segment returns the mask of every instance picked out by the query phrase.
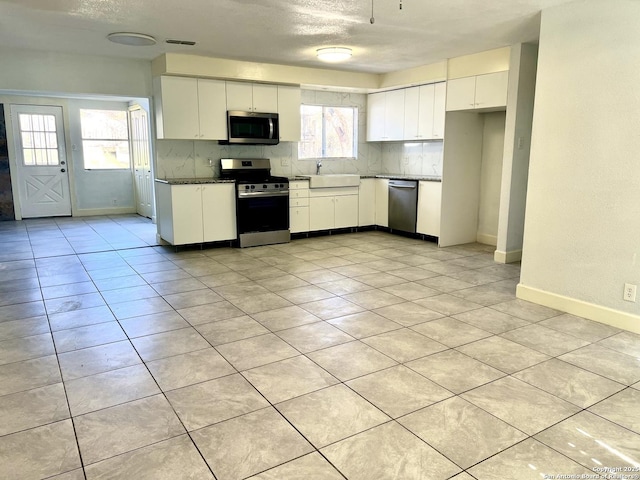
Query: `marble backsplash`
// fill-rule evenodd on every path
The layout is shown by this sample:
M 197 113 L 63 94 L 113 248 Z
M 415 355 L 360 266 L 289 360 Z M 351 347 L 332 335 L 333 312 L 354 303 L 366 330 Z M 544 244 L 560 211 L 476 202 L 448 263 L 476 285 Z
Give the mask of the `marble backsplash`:
M 335 159 L 323 159 L 322 173 L 350 173 L 362 175 L 385 174 L 442 175 L 443 141 L 412 143 L 395 142 L 391 143 L 373 142 L 366 142 L 366 94 L 305 90 L 301 91 L 303 104 L 358 106 L 358 151 L 357 158 Z M 156 140 L 156 167 L 155 176 L 162 179 L 211 177 L 219 175 L 219 158 L 271 158 L 272 174 L 291 177 L 296 175 L 313 174 L 316 170 L 316 160 L 298 158 L 298 144 L 294 142 L 284 142 L 274 146 L 219 145 L 217 141 Z

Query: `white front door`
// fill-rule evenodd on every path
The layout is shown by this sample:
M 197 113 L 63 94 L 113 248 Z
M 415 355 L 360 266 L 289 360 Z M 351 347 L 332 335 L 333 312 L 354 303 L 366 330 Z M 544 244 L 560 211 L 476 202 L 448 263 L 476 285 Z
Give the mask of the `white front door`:
M 153 218 L 153 180 L 151 177 L 151 167 L 149 133 L 149 125 L 147 113 L 144 109 L 139 106 L 135 106 L 129 109 L 130 123 L 130 134 L 131 150 L 133 159 L 135 182 L 135 191 L 137 207 L 137 213 L 148 218 Z
M 68 171 L 61 106 L 11 105 L 11 113 L 17 157 L 17 175 L 21 214 L 23 218 L 58 216 L 71 216 L 71 208 Z

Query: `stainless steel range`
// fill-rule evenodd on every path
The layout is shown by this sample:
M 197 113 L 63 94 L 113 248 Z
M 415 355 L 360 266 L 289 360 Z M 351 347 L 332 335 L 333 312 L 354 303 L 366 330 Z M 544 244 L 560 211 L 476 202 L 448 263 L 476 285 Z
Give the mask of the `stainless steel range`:
M 285 177 L 271 176 L 270 159 L 221 159 L 221 178 L 232 179 L 236 181 L 236 210 L 239 247 L 245 247 L 283 243 L 290 242 L 289 219 L 289 180 Z

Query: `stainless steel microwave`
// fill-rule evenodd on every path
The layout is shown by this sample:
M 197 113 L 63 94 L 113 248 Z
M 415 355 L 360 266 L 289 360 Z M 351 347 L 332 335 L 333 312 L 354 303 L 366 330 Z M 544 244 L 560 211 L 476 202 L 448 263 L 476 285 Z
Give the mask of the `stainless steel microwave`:
M 224 143 L 233 144 L 274 145 L 279 143 L 279 117 L 277 113 L 267 113 L 236 111 L 227 111 L 228 140 Z

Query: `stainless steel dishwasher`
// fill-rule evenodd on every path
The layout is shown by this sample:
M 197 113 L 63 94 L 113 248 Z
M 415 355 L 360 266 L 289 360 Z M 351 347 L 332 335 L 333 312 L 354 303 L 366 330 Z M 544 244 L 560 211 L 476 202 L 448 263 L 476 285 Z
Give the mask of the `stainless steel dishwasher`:
M 389 180 L 389 199 L 388 203 L 389 223 L 389 229 L 412 233 L 416 232 L 417 205 L 418 197 L 418 182 L 409 180 Z

